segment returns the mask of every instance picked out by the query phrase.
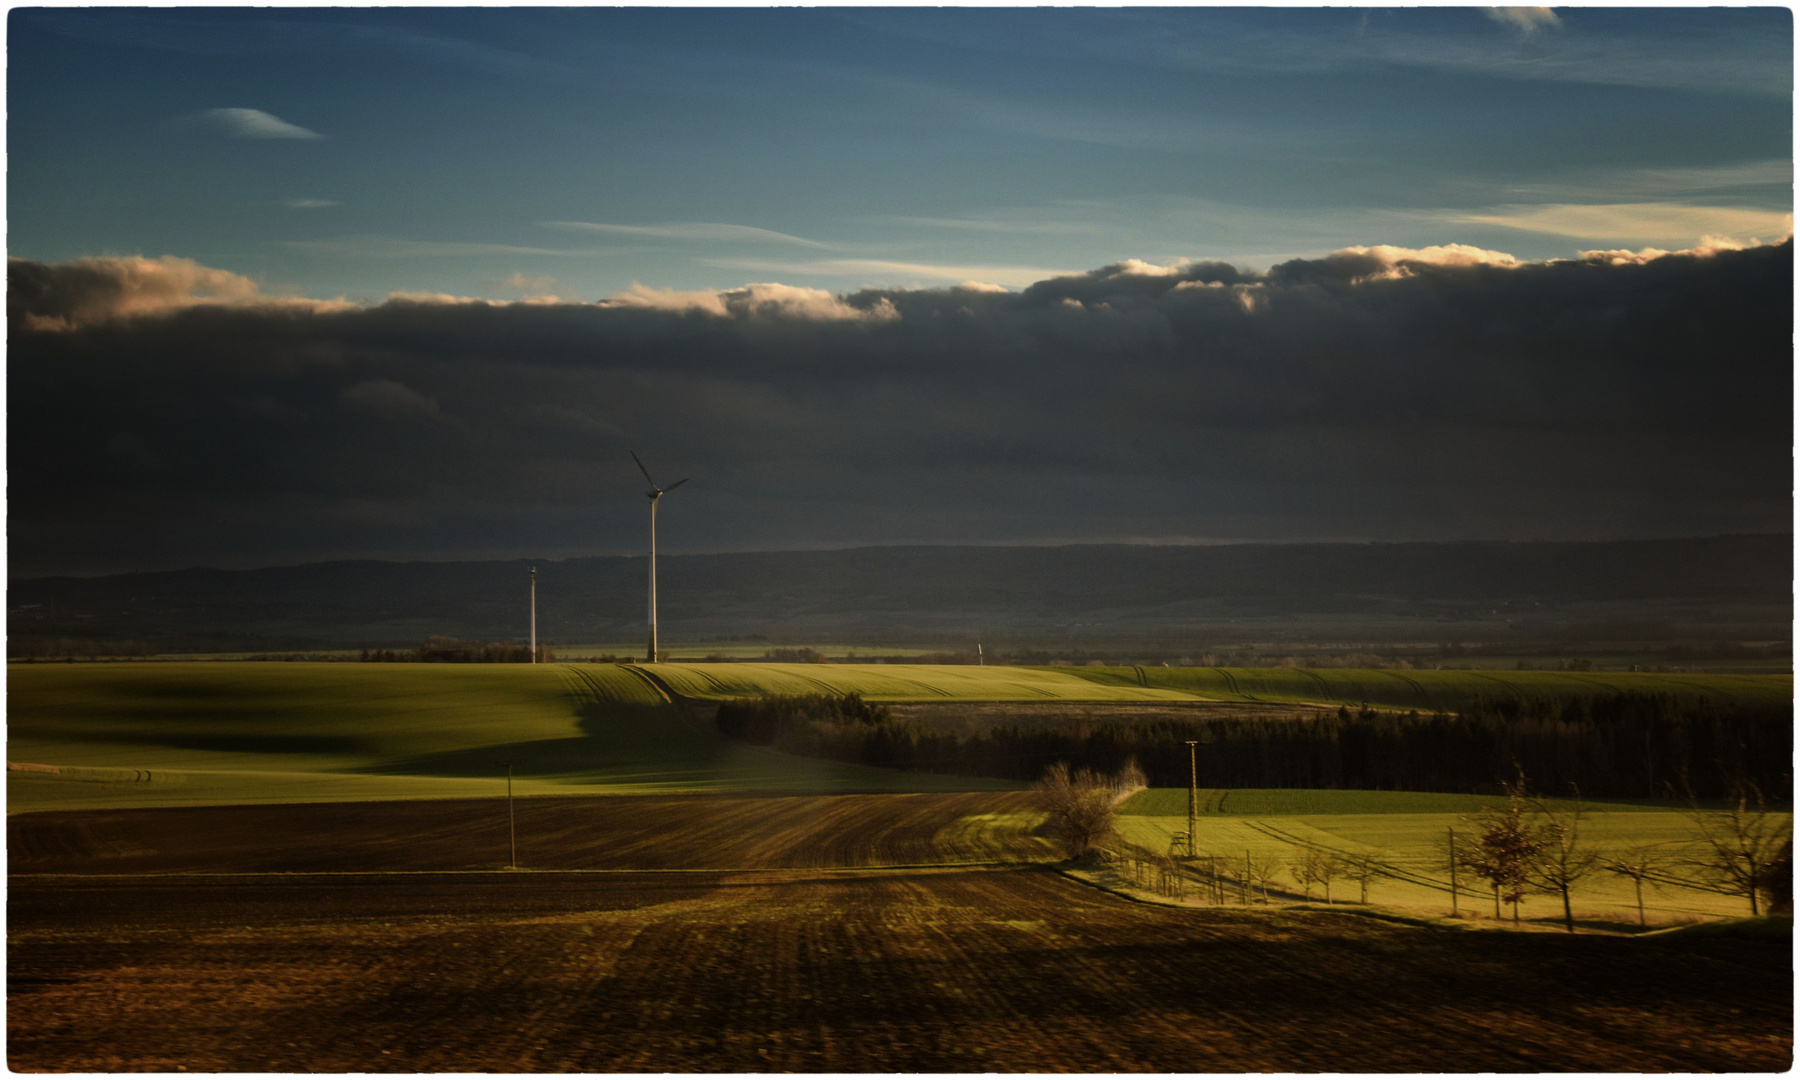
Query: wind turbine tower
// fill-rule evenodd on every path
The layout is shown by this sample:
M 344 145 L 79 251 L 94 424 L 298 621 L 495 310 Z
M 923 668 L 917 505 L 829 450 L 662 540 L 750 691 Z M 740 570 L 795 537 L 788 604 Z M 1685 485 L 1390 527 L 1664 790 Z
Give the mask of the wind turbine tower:
M 649 603 L 648 649 L 647 662 L 657 663 L 658 655 L 656 571 L 656 514 L 658 502 L 661 496 L 687 482 L 686 477 L 664 488 L 658 486 L 636 454 L 632 451 L 632 457 L 650 485 L 650 490 L 646 493 L 650 503 Z
M 537 639 L 536 604 L 536 567 L 530 567 L 530 641 L 531 663 L 536 664 L 538 660 Z

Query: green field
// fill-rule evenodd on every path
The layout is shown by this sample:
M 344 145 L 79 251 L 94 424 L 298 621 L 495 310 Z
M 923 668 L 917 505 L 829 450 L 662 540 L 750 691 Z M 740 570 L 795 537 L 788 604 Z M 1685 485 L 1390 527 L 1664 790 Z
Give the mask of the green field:
M 1438 915 L 1450 912 L 1450 882 L 1442 860 L 1448 830 L 1455 829 L 1466 844 L 1474 835 L 1473 815 L 1498 799 L 1483 796 L 1404 792 L 1273 790 L 1200 791 L 1196 836 L 1197 850 L 1241 864 L 1247 854 L 1289 861 L 1309 845 L 1344 854 L 1372 854 L 1394 868 L 1398 874 L 1371 883 L 1370 903 Z M 1582 836 L 1597 850 L 1614 850 L 1631 845 L 1653 844 L 1675 854 L 1695 840 L 1694 827 L 1680 804 L 1594 803 L 1587 804 Z M 1651 924 L 1675 924 L 1703 917 L 1749 915 L 1746 898 L 1724 895 L 1692 883 L 1687 872 L 1675 867 L 1662 884 L 1644 889 L 1645 912 Z M 1118 828 L 1127 840 L 1158 852 L 1169 851 L 1171 837 L 1187 828 L 1185 789 L 1155 789 L 1137 793 L 1123 805 Z M 1630 880 L 1598 871 L 1572 892 L 1572 906 L 1578 921 L 1635 924 L 1638 909 Z M 1561 919 L 1560 897 L 1535 895 L 1520 906 L 1525 919 Z M 1492 894 L 1473 894 L 1467 878 L 1461 881 L 1460 911 L 1493 916 Z M 1357 901 L 1359 885 L 1341 878 L 1332 884 L 1334 901 Z M 1301 888 L 1284 868 L 1277 887 L 1297 895 Z
M 503 789 L 507 764 L 514 764 L 520 794 L 589 791 L 802 791 L 991 789 L 1017 786 L 1001 782 L 905 773 L 799 758 L 729 740 L 669 702 L 638 669 L 602 664 L 474 665 L 242 662 L 8 665 L 8 761 L 60 768 L 9 772 L 8 809 L 491 795 Z M 661 664 L 650 670 L 680 696 L 713 700 L 774 695 L 859 693 L 874 701 L 999 702 L 1365 701 L 1392 708 L 1436 707 L 1473 696 L 1605 694 L 1627 689 L 1697 694 L 1723 701 L 1762 704 L 1791 700 L 1791 676 L 1731 676 L 1178 668 L 1033 668 L 986 666 L 757 664 Z
M 712 700 L 779 695 L 858 694 L 871 701 L 1191 701 L 1196 696 L 1180 689 L 1097 682 L 1057 669 L 996 666 L 862 664 L 669 664 L 658 664 L 653 671 L 683 696 Z
M 1488 807 L 1505 801 L 1501 796 L 1429 792 L 1328 789 L 1202 789 L 1197 791 L 1197 802 L 1202 813 L 1253 816 L 1408 814 L 1475 814 Z M 1130 816 L 1186 818 L 1189 791 L 1184 788 L 1155 788 L 1139 791 L 1122 804 L 1121 813 Z M 1685 804 L 1665 801 L 1639 802 L 1613 800 L 1590 800 L 1586 805 L 1592 809 L 1627 810 L 1633 812 L 1666 812 L 1687 810 Z M 1545 803 L 1558 809 L 1568 804 L 1565 800 L 1551 799 Z
M 1212 700 L 1344 704 L 1408 709 L 1453 711 L 1478 699 L 1533 699 L 1562 700 L 1627 693 L 1667 694 L 1741 705 L 1783 705 L 1793 701 L 1792 675 L 1676 674 L 1661 673 L 1435 670 L 1158 667 L 1091 667 L 1058 669 L 1105 686 L 1170 689 Z
M 515 764 L 517 793 L 1004 789 L 1006 782 L 915 775 L 801 758 L 734 742 L 669 705 L 647 681 L 615 665 L 467 665 L 219 662 L 8 665 L 8 762 L 59 766 L 64 772 L 8 771 L 8 811 L 52 808 L 491 796 L 504 791 L 507 764 Z
M 1564 700 L 1627 693 L 1657 693 L 1748 706 L 1781 705 L 1793 701 L 1792 675 L 1751 675 L 1518 671 L 1255 668 L 1041 667 L 860 664 L 671 664 L 657 665 L 653 670 L 681 695 L 716 700 L 756 696 L 859 693 L 871 701 L 1215 701 L 1370 706 L 1385 708 L 1453 711 L 1477 700 L 1522 699 Z

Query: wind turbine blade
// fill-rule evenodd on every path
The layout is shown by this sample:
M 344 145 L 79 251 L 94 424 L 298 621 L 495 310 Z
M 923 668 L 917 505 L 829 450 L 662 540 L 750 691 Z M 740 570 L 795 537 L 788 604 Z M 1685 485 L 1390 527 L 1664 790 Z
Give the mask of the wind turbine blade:
M 635 453 L 628 451 L 652 487 L 656 487 L 655 481 L 651 477 L 647 469 Z
M 662 489 L 665 493 L 674 489 L 689 481 L 685 477 L 684 479 L 677 481 L 666 488 Z

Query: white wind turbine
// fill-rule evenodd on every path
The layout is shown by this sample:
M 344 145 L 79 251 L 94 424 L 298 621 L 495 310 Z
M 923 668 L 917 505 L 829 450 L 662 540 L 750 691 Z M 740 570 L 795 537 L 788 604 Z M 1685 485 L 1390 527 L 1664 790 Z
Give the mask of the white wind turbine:
M 656 571 L 656 532 L 655 528 L 657 504 L 661 496 L 687 482 L 686 477 L 664 488 L 658 486 L 636 454 L 632 451 L 631 455 L 650 485 L 651 490 L 646 493 L 650 501 L 649 609 L 648 648 L 648 662 L 655 663 L 658 657 Z

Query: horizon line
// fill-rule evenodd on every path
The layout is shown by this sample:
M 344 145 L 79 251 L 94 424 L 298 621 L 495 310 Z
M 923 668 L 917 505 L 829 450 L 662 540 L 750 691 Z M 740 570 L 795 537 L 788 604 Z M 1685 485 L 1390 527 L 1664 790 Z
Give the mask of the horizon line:
M 993 548 L 1048 549 L 1087 547 L 1198 548 L 1261 546 L 1347 546 L 1593 544 L 1650 543 L 1768 537 L 1794 536 L 1793 529 L 1773 532 L 1737 532 L 1630 538 L 1528 539 L 1388 540 L 1360 538 L 1244 540 L 1172 539 L 1004 541 L 864 543 L 802 547 L 735 549 L 675 553 L 659 552 L 659 558 L 713 558 L 740 555 L 773 555 L 872 550 Z M 307 561 L 234 568 L 195 564 L 168 568 L 89 573 L 9 574 L 7 581 L 38 581 L 62 578 L 87 581 L 107 578 L 209 571 L 226 575 L 347 564 L 369 564 L 396 566 L 513 563 L 542 565 L 605 559 L 648 559 L 648 551 L 563 556 L 559 558 L 520 556 L 480 558 L 421 558 L 405 559 L 370 557 L 325 558 Z

